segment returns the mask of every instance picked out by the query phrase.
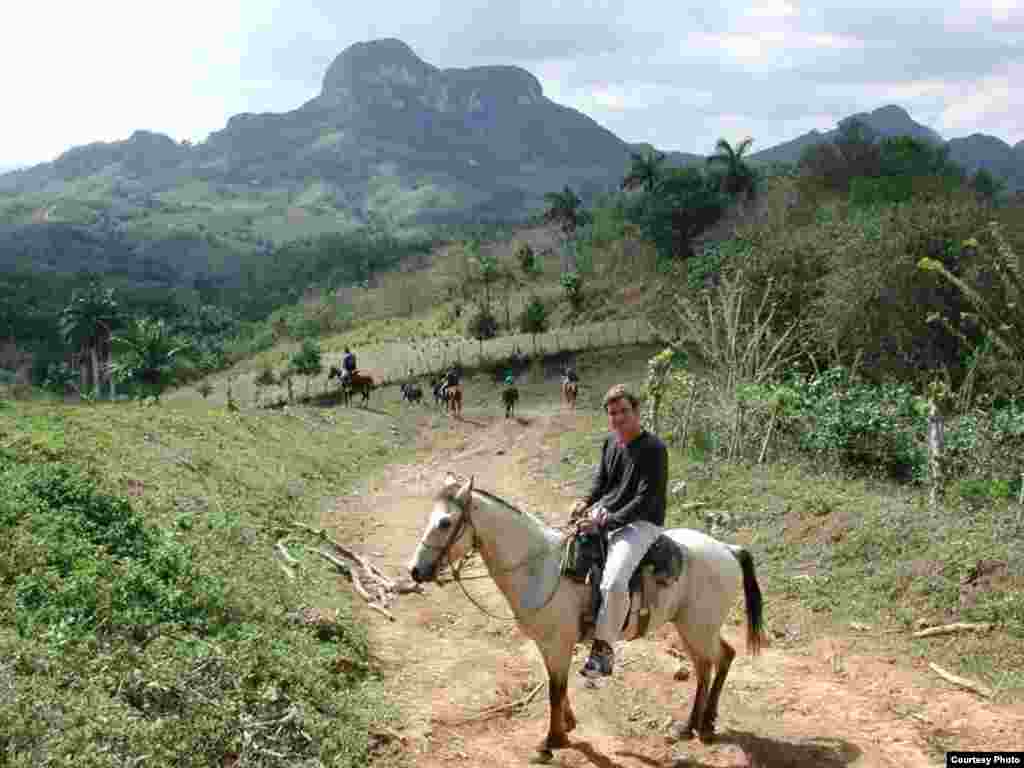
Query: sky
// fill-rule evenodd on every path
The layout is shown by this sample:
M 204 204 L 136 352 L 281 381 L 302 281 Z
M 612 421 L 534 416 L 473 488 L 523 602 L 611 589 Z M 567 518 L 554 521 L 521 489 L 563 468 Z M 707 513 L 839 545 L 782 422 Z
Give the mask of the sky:
M 493 0 L 379 0 L 363 3 L 328 0 L 91 0 L 9 3 L 0 37 L 1 103 L 7 116 L 0 124 L 0 169 L 49 161 L 74 145 L 127 138 L 137 128 L 200 142 L 239 112 L 288 112 L 318 94 L 324 72 L 335 57 L 352 43 L 387 37 L 403 39 L 424 61 L 442 69 L 502 64 L 520 66 L 537 76 L 547 97 L 584 113 L 628 142 L 651 142 L 660 149 L 709 154 L 719 136 L 734 141 L 753 136 L 755 152 L 812 130 L 831 130 L 842 117 L 896 103 L 947 139 L 981 132 L 1014 144 L 1024 140 L 1024 0 L 918 2 L 844 1 L 730 0 L 689 4 L 686 0 Z

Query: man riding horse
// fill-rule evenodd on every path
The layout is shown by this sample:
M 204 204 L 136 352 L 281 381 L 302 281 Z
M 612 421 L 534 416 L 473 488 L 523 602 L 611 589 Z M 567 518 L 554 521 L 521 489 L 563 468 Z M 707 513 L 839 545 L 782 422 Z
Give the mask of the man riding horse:
M 668 455 L 665 443 L 641 426 L 637 397 L 622 384 L 609 389 L 603 400 L 611 432 L 604 441 L 600 463 L 588 495 L 573 504 L 571 515 L 576 518 L 589 508 L 587 519 L 581 525 L 581 530 L 607 537 L 608 548 L 600 589 L 602 598 L 591 653 L 581 671 L 585 677 L 599 677 L 611 675 L 614 664 L 613 643 L 619 639 L 630 605 L 629 582 L 634 570 L 663 530 L 667 501 Z
M 519 395 L 518 390 L 515 385 L 514 377 L 510 372 L 505 378 L 504 383 L 505 385 L 502 393 L 502 397 L 505 408 L 505 418 L 513 417 L 515 408 Z
M 356 358 L 347 345 L 344 350 L 344 354 L 342 363 L 343 371 L 341 379 L 342 386 L 346 386 L 349 382 L 357 370 Z
M 442 392 L 444 396 L 445 402 L 449 410 L 461 411 L 462 391 L 460 382 L 461 378 L 461 369 L 458 364 L 454 364 L 445 374 Z
M 563 372 L 562 389 L 563 397 L 566 403 L 575 406 L 575 403 L 578 391 L 578 376 L 574 366 L 570 364 L 565 367 Z

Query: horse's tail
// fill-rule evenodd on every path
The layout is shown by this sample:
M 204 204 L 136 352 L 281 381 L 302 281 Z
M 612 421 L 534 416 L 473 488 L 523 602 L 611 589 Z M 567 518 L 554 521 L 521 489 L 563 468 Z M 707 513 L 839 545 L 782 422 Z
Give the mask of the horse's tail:
M 743 577 L 743 584 L 747 622 L 747 644 L 748 652 L 752 655 L 758 655 L 762 647 L 770 646 L 770 641 L 764 630 L 763 619 L 763 597 L 756 577 L 754 561 L 750 552 L 740 546 L 729 546 L 741 566 Z

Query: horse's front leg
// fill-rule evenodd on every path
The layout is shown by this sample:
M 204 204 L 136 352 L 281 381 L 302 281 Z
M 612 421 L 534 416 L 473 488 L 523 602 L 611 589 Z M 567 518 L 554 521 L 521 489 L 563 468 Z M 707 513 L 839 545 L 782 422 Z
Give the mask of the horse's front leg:
M 538 644 L 543 656 L 549 680 L 549 693 L 550 717 L 548 734 L 538 747 L 538 752 L 532 762 L 545 763 L 553 759 L 552 750 L 569 747 L 568 733 L 576 727 L 576 720 L 568 696 L 568 676 L 575 638 L 566 633 L 567 637 L 554 638 L 547 644 Z

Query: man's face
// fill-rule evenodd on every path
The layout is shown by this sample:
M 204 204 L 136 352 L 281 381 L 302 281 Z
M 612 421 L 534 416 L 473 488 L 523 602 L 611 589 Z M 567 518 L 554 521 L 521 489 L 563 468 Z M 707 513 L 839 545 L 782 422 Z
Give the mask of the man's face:
M 620 438 L 629 437 L 640 431 L 640 422 L 639 415 L 626 398 L 620 398 L 607 403 L 607 410 L 608 420 L 610 429 L 618 434 Z

